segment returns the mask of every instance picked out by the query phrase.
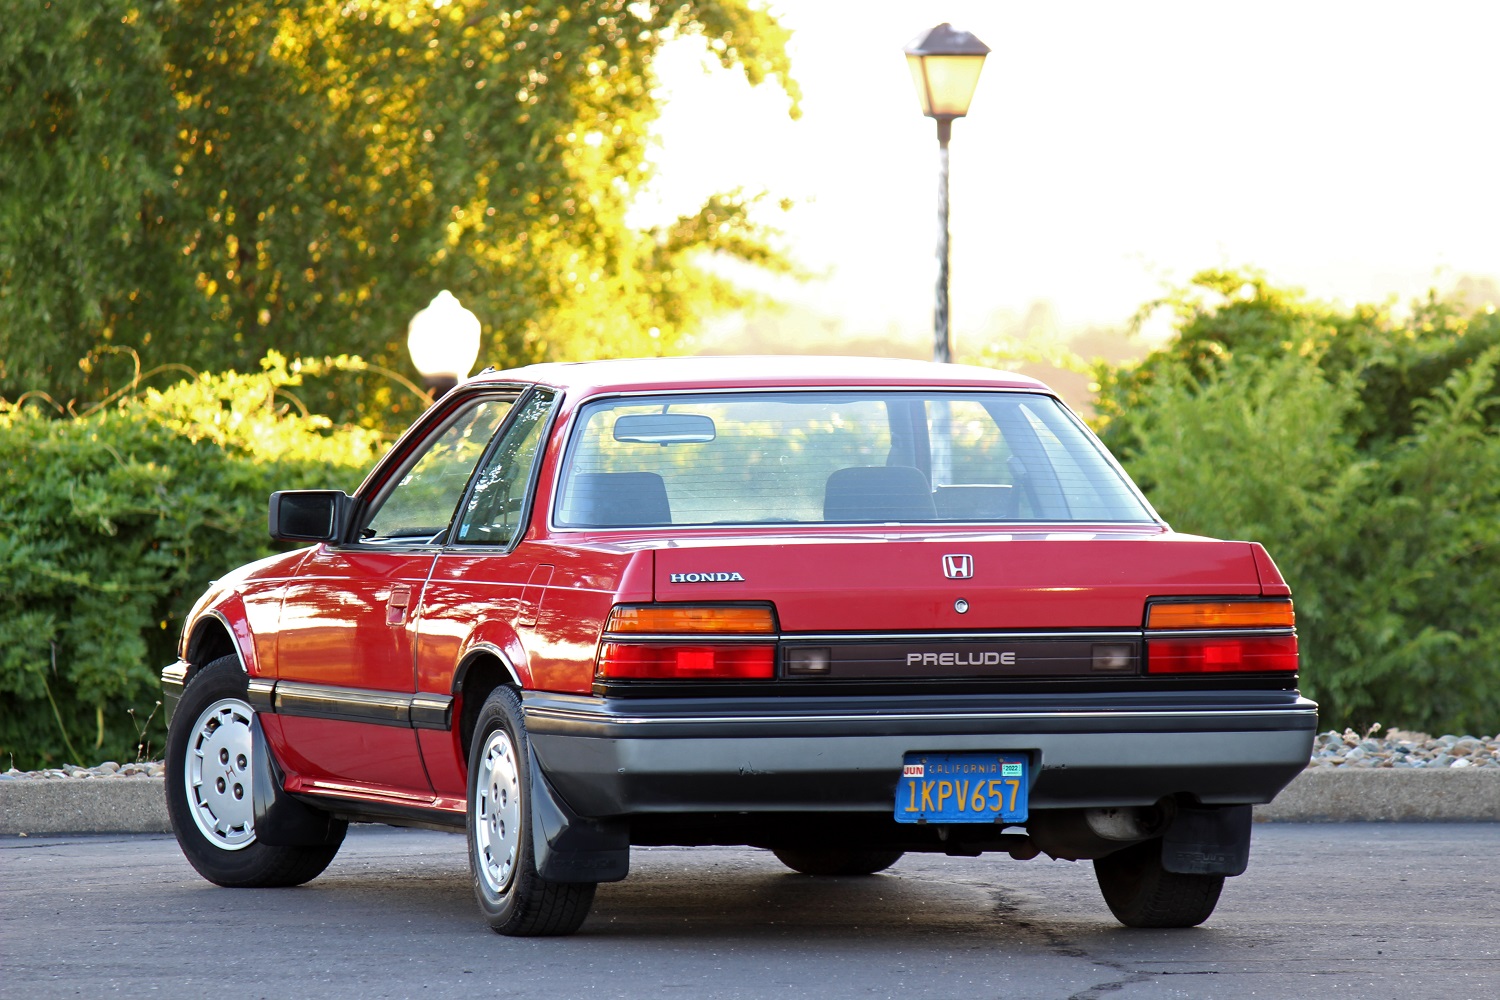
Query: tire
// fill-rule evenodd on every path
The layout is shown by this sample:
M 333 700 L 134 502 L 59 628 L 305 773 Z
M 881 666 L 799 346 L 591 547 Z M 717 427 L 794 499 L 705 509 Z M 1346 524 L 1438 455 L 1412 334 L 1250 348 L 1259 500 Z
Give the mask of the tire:
M 1160 838 L 1137 844 L 1094 861 L 1095 874 L 1103 897 L 1116 918 L 1126 926 L 1138 928 L 1185 928 L 1203 923 L 1213 913 L 1221 893 L 1225 875 L 1168 873 L 1162 866 Z
M 803 848 L 799 849 L 774 849 L 773 854 L 788 868 L 806 875 L 824 877 L 849 876 L 867 876 L 886 870 L 902 857 L 904 852 L 900 850 L 885 849 Z
M 495 932 L 510 936 L 559 936 L 575 933 L 587 918 L 596 890 L 596 883 L 561 883 L 543 879 L 536 871 L 531 824 L 530 789 L 530 750 L 518 697 L 510 688 L 497 688 L 479 710 L 470 751 L 467 817 L 467 842 L 473 886 L 482 915 Z
M 166 804 L 173 831 L 187 860 L 206 880 L 227 888 L 287 887 L 305 883 L 323 872 L 337 854 L 347 823 L 336 826 L 336 842 L 326 846 L 270 846 L 257 841 L 254 824 L 251 754 L 251 721 L 255 714 L 247 699 L 247 677 L 233 655 L 210 662 L 196 673 L 186 687 L 168 728 L 166 763 Z

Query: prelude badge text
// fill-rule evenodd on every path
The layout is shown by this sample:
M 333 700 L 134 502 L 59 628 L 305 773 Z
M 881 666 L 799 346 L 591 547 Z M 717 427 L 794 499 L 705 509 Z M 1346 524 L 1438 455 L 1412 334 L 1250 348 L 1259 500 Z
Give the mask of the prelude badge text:
M 906 665 L 911 666 L 1016 666 L 1016 656 L 1015 652 L 982 651 L 984 652 L 911 652 L 906 655 Z

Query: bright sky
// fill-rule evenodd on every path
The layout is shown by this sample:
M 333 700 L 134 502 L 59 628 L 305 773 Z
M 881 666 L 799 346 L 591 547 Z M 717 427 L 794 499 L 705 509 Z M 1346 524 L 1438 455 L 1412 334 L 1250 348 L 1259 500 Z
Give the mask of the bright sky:
M 804 117 L 790 122 L 785 97 L 773 85 L 752 89 L 736 73 L 702 73 L 702 43 L 681 43 L 663 53 L 658 68 L 668 100 L 660 131 L 658 202 L 642 206 L 642 218 L 693 211 L 711 191 L 740 187 L 794 200 L 794 210 L 774 215 L 796 259 L 821 277 L 801 287 L 776 286 L 778 294 L 833 318 L 846 337 L 902 330 L 930 335 L 935 267 L 937 146 L 934 122 L 921 116 L 901 49 L 940 20 L 971 31 L 992 47 L 969 116 L 955 123 L 952 145 L 952 314 L 956 352 L 974 351 L 1007 318 L 1045 301 L 1065 334 L 1091 325 L 1122 326 L 1140 305 L 1204 267 L 1252 265 L 1319 298 L 1345 302 L 1407 300 L 1466 275 L 1500 277 L 1496 46 L 1500 39 L 1500 4 L 1471 0 L 1253 3 L 953 0 L 930 2 L 783 0 L 775 6 L 793 33 L 792 67 L 804 90 Z

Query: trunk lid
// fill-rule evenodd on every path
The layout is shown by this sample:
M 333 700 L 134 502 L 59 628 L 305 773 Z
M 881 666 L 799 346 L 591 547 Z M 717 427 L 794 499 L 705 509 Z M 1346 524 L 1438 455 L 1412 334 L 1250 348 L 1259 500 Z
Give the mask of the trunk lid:
M 677 538 L 656 551 L 653 585 L 655 601 L 773 601 L 783 632 L 882 632 L 1038 629 L 1140 629 L 1147 598 L 1173 596 L 1258 596 L 1262 590 L 1255 543 L 1217 541 L 1168 531 L 1034 531 L 1003 532 L 785 534 Z

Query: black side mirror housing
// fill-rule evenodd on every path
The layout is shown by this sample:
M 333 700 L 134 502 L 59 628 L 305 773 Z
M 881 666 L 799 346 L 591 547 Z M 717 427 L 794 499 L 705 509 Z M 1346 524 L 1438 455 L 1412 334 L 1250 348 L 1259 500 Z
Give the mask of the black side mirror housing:
M 346 493 L 336 490 L 295 490 L 274 492 L 270 497 L 269 512 L 269 533 L 273 539 L 298 542 L 339 542 L 344 534 L 352 499 Z

